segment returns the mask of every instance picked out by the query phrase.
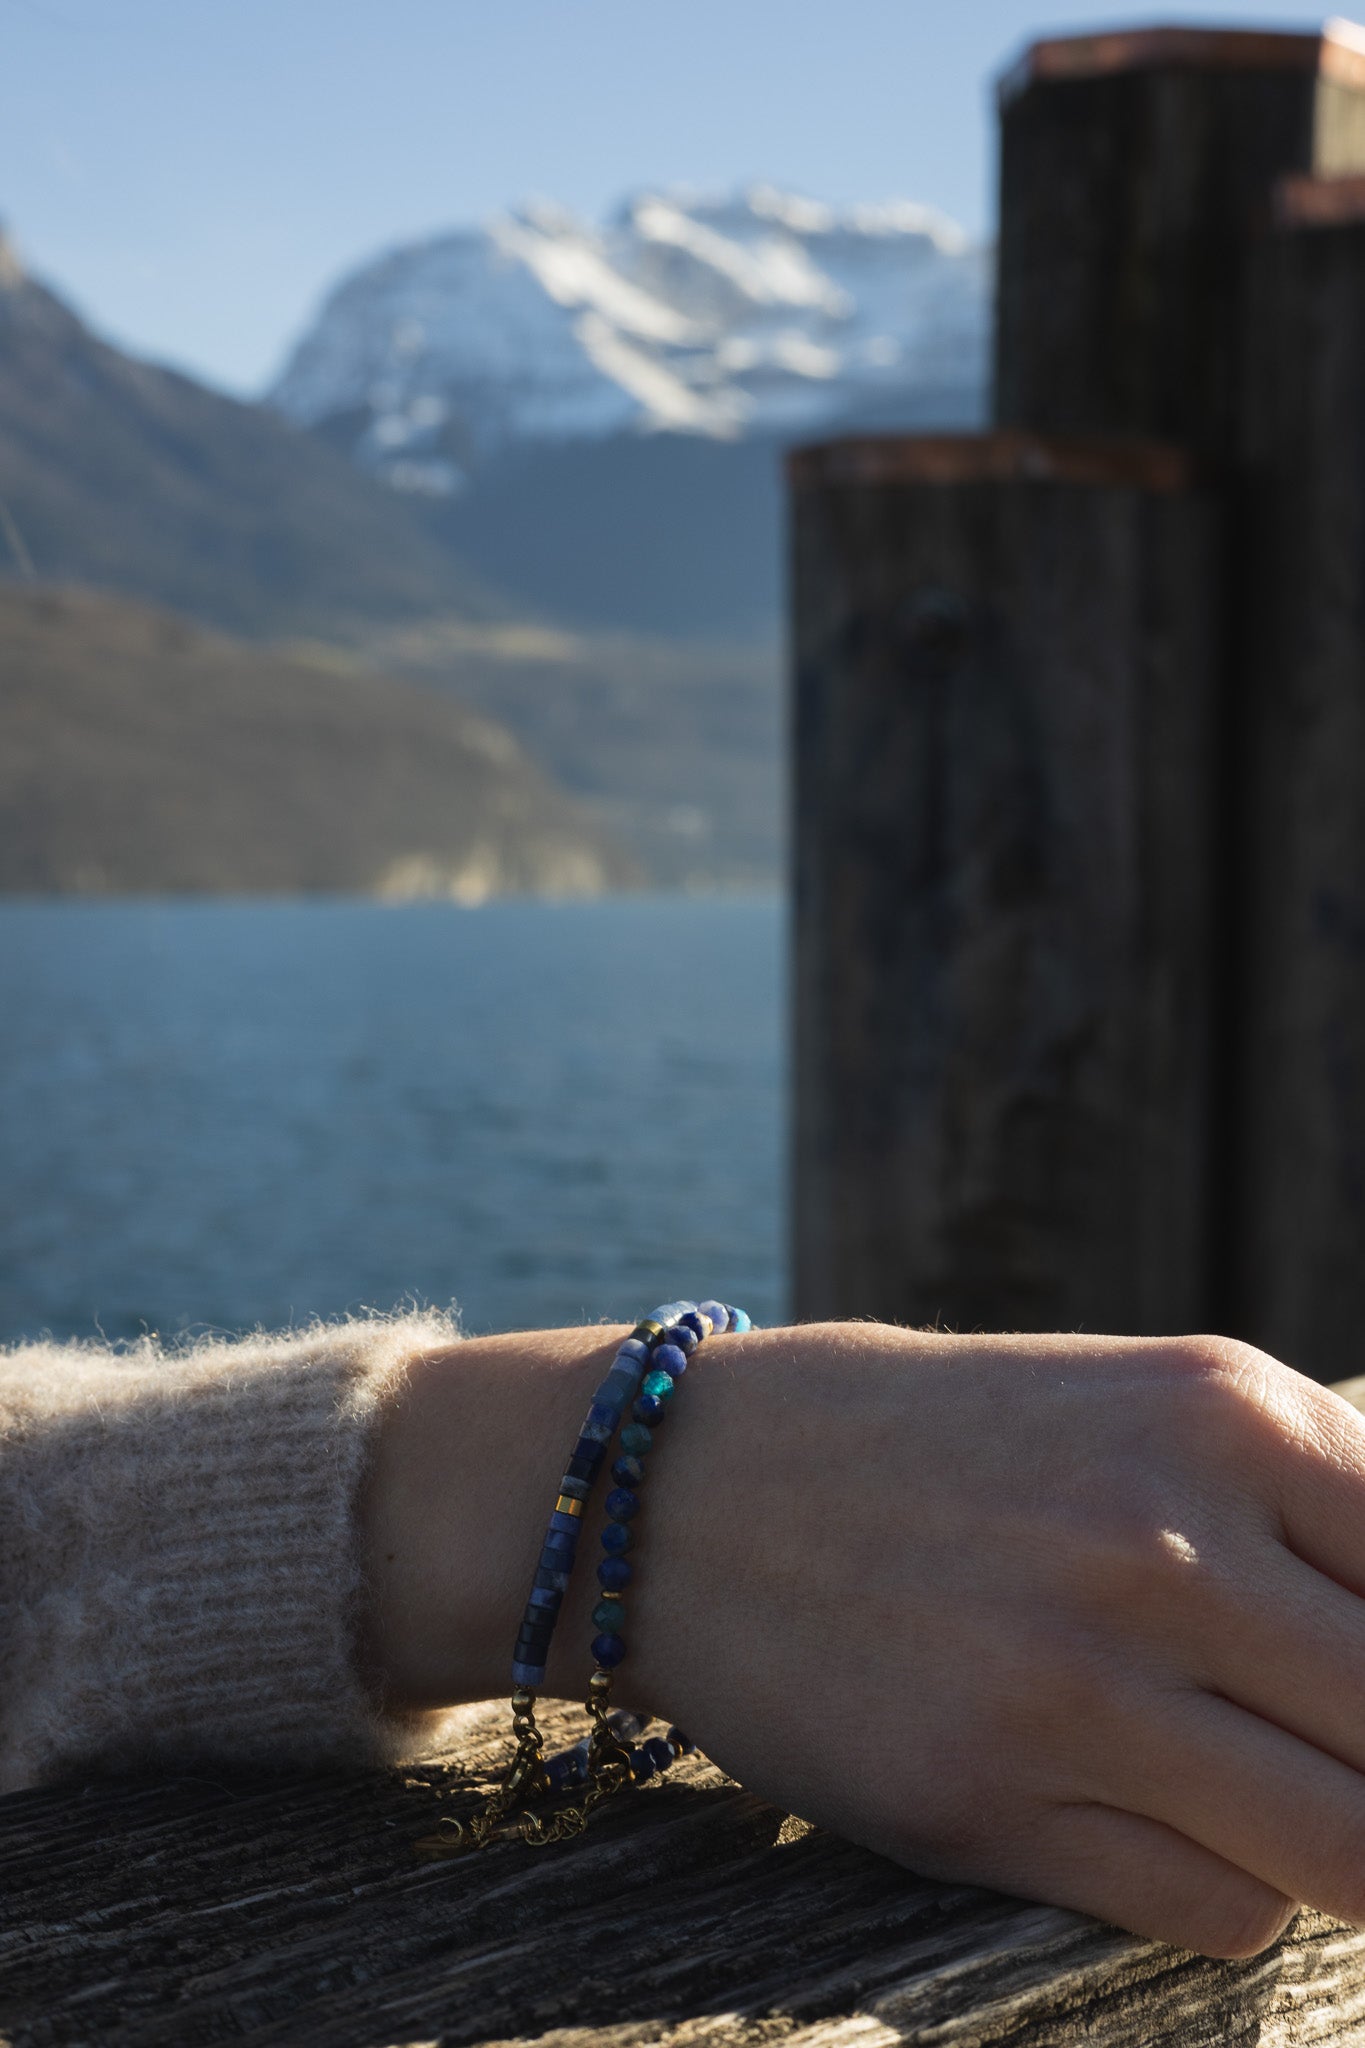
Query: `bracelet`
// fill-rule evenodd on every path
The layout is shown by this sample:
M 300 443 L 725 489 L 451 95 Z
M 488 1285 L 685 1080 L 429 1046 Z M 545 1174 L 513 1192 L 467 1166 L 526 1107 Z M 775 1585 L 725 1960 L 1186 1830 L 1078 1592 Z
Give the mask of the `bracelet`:
M 444 1856 L 513 1836 L 540 1847 L 582 1832 L 594 1807 L 614 1792 L 667 1770 L 678 1757 L 696 1748 L 676 1727 L 642 1742 L 649 1720 L 609 1707 L 614 1672 L 626 1655 L 622 1596 L 634 1573 L 627 1557 L 654 1435 L 696 1350 L 711 1334 L 749 1330 L 747 1313 L 709 1300 L 667 1303 L 637 1324 L 615 1355 L 611 1368 L 595 1394 L 559 1489 L 513 1654 L 512 1729 L 516 1751 L 501 1782 L 466 1821 L 443 1817 L 438 1832 L 414 1844 L 424 1854 Z M 591 1732 L 572 1748 L 546 1759 L 534 1712 L 537 1687 L 543 1683 L 553 1633 L 572 1572 L 586 1504 L 629 1400 L 633 1421 L 622 1430 L 601 1540 L 605 1554 L 596 1571 L 601 1592 L 593 1613 L 593 1670 L 586 1705 L 593 1722 Z M 581 1804 L 544 1815 L 528 1810 L 533 1800 L 587 1786 Z

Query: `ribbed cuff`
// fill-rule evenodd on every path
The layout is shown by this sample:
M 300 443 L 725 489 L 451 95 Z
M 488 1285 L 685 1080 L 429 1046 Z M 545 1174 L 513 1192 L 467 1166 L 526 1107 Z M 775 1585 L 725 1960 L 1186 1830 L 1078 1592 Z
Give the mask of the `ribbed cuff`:
M 126 1355 L 75 1346 L 31 1346 L 0 1358 L 0 1779 L 6 1790 L 81 1769 L 217 1760 L 279 1767 L 375 1761 L 421 1746 L 436 1733 L 431 1717 L 393 1717 L 369 1694 L 357 1664 L 356 1643 L 363 1587 L 355 1508 L 382 1403 L 414 1356 L 457 1336 L 446 1317 L 430 1315 L 320 1327 L 287 1337 L 203 1344 L 177 1355 L 147 1344 Z

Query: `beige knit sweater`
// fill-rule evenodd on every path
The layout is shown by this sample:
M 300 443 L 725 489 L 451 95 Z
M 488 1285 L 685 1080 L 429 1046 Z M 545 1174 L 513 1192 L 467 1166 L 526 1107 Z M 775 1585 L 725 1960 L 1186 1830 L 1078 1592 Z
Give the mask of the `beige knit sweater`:
M 207 1759 L 287 1765 L 376 1760 L 419 1745 L 433 1725 L 387 1714 L 369 1692 L 357 1664 L 356 1635 L 363 1569 L 354 1510 L 381 1403 L 415 1353 L 458 1334 L 444 1317 L 429 1315 L 319 1327 L 296 1334 L 165 1350 L 150 1341 L 126 1353 L 89 1345 L 34 1344 L 0 1354 L 0 1789 L 17 1789 L 77 1770 L 137 1765 L 176 1768 Z

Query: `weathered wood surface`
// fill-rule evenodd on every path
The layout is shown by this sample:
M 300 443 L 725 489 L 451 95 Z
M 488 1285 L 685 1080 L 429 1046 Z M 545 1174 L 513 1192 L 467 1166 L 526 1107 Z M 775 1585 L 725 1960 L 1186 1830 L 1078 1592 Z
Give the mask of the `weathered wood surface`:
M 1001 436 L 955 439 L 883 438 L 835 444 L 794 457 L 796 910 L 795 985 L 794 1281 L 799 1315 L 864 1315 L 966 1328 L 1182 1331 L 1205 1324 L 1211 850 L 1217 569 L 1213 518 L 1171 451 Z
M 1232 1238 L 1237 1254 L 1234 1294 L 1238 1332 L 1322 1379 L 1336 1379 L 1365 1365 L 1365 179 L 1327 183 L 1296 179 L 1279 195 L 1279 226 L 1259 243 L 1248 302 L 1248 377 L 1241 399 L 1241 581 L 1237 713 L 1243 917 L 1237 1147 L 1228 1186 L 1240 1203 Z
M 1060 39 L 1033 46 L 1002 82 L 996 422 L 1044 431 L 1146 435 L 1176 441 L 1220 462 L 1235 448 L 1245 332 L 1243 297 L 1248 241 L 1268 215 L 1274 183 L 1282 174 L 1365 172 L 1365 35 L 1342 24 L 1315 35 L 1172 29 Z
M 586 1839 L 551 1853 L 509 1846 L 468 1861 L 426 1865 L 409 1848 L 439 1806 L 500 1752 L 506 1708 L 476 1709 L 455 1762 L 351 1779 L 251 1784 L 204 1776 L 163 1785 L 119 1782 L 0 1801 L 0 2035 L 10 2048 L 176 2048 L 215 2042 L 298 2048 L 383 2048 L 538 2041 L 545 2048 L 671 2044 L 689 2048 L 892 2048 L 893 2043 L 938 2048 L 1182 2048 L 1242 2042 L 1268 2048 L 1365 2041 L 1365 1935 L 1305 1914 L 1274 1952 L 1247 1962 L 1221 1965 L 1135 1940 L 1074 1915 L 965 1888 L 934 1885 L 761 1805 L 702 1763 L 600 1816 Z

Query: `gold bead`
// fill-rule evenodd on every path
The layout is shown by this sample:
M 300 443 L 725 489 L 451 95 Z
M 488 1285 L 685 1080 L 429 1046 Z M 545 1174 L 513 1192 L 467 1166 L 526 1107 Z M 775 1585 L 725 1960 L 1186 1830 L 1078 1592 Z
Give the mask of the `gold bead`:
M 606 1671 L 598 1670 L 593 1673 L 589 1681 L 589 1693 L 601 1695 L 610 1692 L 612 1685 L 612 1674 Z
M 513 1692 L 511 1703 L 513 1709 L 518 1712 L 525 1712 L 534 1706 L 536 1695 L 534 1691 L 520 1688 Z

